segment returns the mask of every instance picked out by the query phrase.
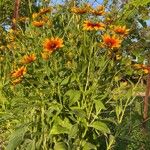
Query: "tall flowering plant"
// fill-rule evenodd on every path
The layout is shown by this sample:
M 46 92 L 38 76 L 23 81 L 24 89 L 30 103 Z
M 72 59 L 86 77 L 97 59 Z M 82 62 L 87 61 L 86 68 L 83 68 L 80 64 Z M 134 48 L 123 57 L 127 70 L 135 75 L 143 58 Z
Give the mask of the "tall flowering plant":
M 74 7 L 67 9 L 63 5 L 53 9 L 49 8 L 42 8 L 37 12 L 33 13 L 31 18 L 28 21 L 27 26 L 24 32 L 13 30 L 8 32 L 11 36 L 6 37 L 8 45 L 4 48 L 8 50 L 5 52 L 7 63 L 3 66 L 10 68 L 6 71 L 4 91 L 9 91 L 7 98 L 9 101 L 9 108 L 13 109 L 12 116 L 7 122 L 4 122 L 8 129 L 5 136 L 7 149 L 22 149 L 25 147 L 36 149 L 102 149 L 111 149 L 118 142 L 117 139 L 120 134 L 120 127 L 124 126 L 123 122 L 128 111 L 126 111 L 133 102 L 136 96 L 135 94 L 139 89 L 139 79 L 135 84 L 128 77 L 137 72 L 142 76 L 146 71 L 136 65 L 132 65 L 132 59 L 128 54 L 126 44 L 132 28 L 123 24 L 119 23 L 115 20 L 111 20 L 110 13 L 106 10 L 104 6 L 99 6 L 95 8 L 87 4 L 83 7 Z M 13 40 L 9 39 L 13 36 Z M 11 46 L 13 43 L 15 46 Z

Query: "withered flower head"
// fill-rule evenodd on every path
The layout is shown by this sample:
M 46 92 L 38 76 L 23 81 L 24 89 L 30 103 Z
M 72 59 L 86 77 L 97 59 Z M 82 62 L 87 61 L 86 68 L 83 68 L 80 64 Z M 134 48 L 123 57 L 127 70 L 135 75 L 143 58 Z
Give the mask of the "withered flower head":
M 48 8 L 41 8 L 39 12 L 40 14 L 41 15 L 51 12 L 52 9 L 50 7 Z
M 85 14 L 89 12 L 91 8 L 91 5 L 89 4 L 85 4 L 84 7 L 79 7 L 75 6 L 71 8 L 71 12 L 75 13 L 76 14 Z
M 36 58 L 35 54 L 29 54 L 31 55 L 26 55 L 22 58 L 21 63 L 23 64 L 27 64 L 32 62 L 36 60 Z
M 23 66 L 21 67 L 16 70 L 12 72 L 11 77 L 14 78 L 18 78 L 24 76 L 26 74 L 27 70 L 25 66 Z
M 104 15 L 105 13 L 105 7 L 101 5 L 99 7 L 98 5 L 96 9 L 91 9 L 91 14 L 98 16 Z
M 46 23 L 44 21 L 33 21 L 32 24 L 33 26 L 37 27 L 41 27 Z

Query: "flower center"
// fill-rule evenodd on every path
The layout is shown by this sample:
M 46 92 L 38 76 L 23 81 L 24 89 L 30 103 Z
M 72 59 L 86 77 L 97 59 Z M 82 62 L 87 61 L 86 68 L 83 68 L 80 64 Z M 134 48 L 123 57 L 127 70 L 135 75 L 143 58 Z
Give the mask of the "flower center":
M 57 44 L 55 43 L 51 43 L 50 46 L 51 49 L 55 49 L 57 46 Z

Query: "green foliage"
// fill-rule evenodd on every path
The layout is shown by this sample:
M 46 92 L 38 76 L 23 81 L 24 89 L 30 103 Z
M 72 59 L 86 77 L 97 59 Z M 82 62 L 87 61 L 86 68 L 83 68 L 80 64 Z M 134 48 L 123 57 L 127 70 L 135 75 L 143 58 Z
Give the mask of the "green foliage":
M 23 125 L 21 126 L 23 127 L 19 127 L 13 132 L 15 133 L 12 133 L 9 139 L 8 144 L 6 148 L 6 150 L 15 150 L 18 146 L 19 145 L 20 145 L 22 141 L 23 143 L 25 133 L 27 132 L 28 126 L 27 124 Z

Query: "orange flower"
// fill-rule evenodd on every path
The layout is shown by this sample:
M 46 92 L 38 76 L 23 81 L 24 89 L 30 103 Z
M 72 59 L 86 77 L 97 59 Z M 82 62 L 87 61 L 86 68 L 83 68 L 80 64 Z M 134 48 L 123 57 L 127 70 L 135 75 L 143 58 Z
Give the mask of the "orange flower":
M 73 7 L 71 8 L 71 12 L 72 12 L 76 14 L 84 14 L 88 12 L 88 9 L 85 8 Z
M 42 15 L 47 13 L 50 12 L 51 12 L 51 8 L 44 8 L 40 9 L 39 13 Z
M 143 64 L 134 64 L 133 66 L 138 69 L 142 69 L 143 72 L 147 74 L 150 73 L 150 66 L 147 66 Z
M 41 27 L 46 23 L 44 21 L 33 21 L 32 24 L 33 26 L 37 27 Z
M 113 49 L 114 48 L 118 48 L 122 45 L 121 44 L 122 41 L 114 35 L 113 36 L 107 35 L 105 35 L 102 37 L 103 41 L 103 45 L 105 45 L 109 48 Z
M 46 39 L 45 40 L 43 44 L 44 50 L 45 51 L 46 51 L 51 53 L 59 48 L 63 47 L 63 40 L 57 37 L 56 38 Z
M 95 9 L 93 9 L 91 10 L 91 14 L 99 16 L 102 15 L 106 14 L 105 13 L 105 7 L 101 5 L 99 6 Z
M 133 66 L 138 69 L 141 69 L 143 66 L 143 64 L 134 64 Z
M 90 21 L 84 21 L 83 28 L 85 30 L 104 30 L 105 25 L 102 23 L 94 23 Z
M 130 30 L 125 27 L 127 26 L 115 26 L 114 29 L 115 34 L 116 33 L 124 36 L 128 34 L 129 31 Z
M 16 78 L 17 78 L 21 77 L 25 75 L 27 71 L 26 67 L 23 66 L 19 68 L 12 73 L 11 77 Z
M 143 69 L 143 72 L 146 74 L 150 73 L 150 68 L 147 68 Z
M 31 55 L 26 55 L 22 58 L 21 63 L 23 64 L 27 64 L 32 62 L 36 60 L 36 58 L 35 54 L 29 54 Z

